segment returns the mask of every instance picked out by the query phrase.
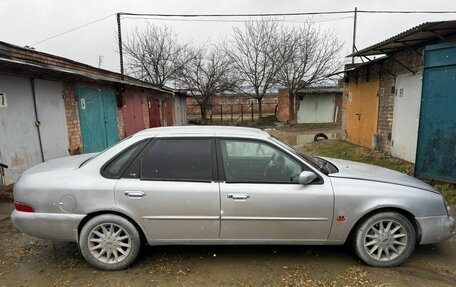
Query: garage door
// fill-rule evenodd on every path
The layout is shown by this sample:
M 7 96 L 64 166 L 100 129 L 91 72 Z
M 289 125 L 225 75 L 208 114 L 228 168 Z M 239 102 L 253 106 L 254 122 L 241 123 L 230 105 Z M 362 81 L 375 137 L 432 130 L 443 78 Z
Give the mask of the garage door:
M 334 122 L 335 102 L 335 95 L 326 95 L 306 94 L 300 102 L 298 111 L 297 120 L 298 123 L 329 123 Z
M 420 124 L 415 171 L 415 175 L 421 177 L 440 180 L 456 182 L 456 116 L 455 112 L 456 106 L 456 44 L 445 44 L 426 47 L 425 52 L 425 68 L 423 78 L 423 88 L 420 118 Z
M 119 141 L 118 132 L 118 127 L 116 109 L 116 100 L 114 90 L 103 88 L 98 88 L 82 86 L 77 86 L 78 102 L 78 106 L 83 144 L 83 151 L 86 153 L 101 151 L 114 144 Z

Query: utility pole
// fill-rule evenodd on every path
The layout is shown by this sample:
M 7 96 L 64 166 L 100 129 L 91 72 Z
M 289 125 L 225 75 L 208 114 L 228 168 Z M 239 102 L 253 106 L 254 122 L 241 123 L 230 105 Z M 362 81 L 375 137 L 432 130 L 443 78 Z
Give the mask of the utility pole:
M 121 28 L 121 13 L 118 13 L 116 14 L 117 18 L 118 36 L 119 53 L 120 61 L 120 66 L 121 80 L 125 79 L 124 78 L 124 74 L 123 57 L 122 43 Z
M 354 18 L 353 35 L 353 41 L 352 50 L 352 54 L 355 53 L 356 49 L 356 35 L 357 19 L 357 7 L 355 7 L 354 14 Z M 354 56 L 352 56 L 352 64 L 354 64 Z

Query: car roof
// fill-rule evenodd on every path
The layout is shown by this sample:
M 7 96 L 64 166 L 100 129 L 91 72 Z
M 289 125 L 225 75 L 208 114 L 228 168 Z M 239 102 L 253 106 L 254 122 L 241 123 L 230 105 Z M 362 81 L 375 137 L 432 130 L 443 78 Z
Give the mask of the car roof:
M 133 136 L 158 136 L 162 137 L 171 136 L 212 136 L 231 137 L 233 136 L 240 137 L 259 138 L 266 139 L 270 137 L 270 134 L 265 131 L 255 128 L 238 127 L 228 126 L 173 126 L 169 127 L 161 127 L 146 129 L 139 132 Z

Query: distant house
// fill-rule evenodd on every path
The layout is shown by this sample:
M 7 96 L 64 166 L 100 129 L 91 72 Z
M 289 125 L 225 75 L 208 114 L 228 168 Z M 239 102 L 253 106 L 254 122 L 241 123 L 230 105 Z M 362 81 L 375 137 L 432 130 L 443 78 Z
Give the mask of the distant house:
M 286 89 L 279 89 L 279 104 L 278 119 L 284 122 L 307 123 L 330 123 L 341 122 L 342 116 L 342 102 L 343 88 L 336 86 L 317 86 L 313 87 L 307 87 L 297 91 L 296 98 L 297 100 L 295 118 L 290 120 L 289 107 L 290 102 L 288 93 Z
M 365 62 L 345 67 L 345 99 L 346 111 L 344 124 L 346 139 L 350 142 L 371 148 L 376 148 L 389 152 L 394 156 L 404 159 L 415 164 L 415 176 L 456 182 L 456 39 L 456 21 L 441 21 L 424 23 L 374 45 L 361 50 L 349 56 L 359 57 Z
M 55 158 L 74 154 L 100 151 L 112 145 L 121 139 L 145 128 L 166 125 L 181 125 L 186 123 L 185 106 L 185 96 L 175 93 L 171 89 L 159 87 L 130 77 L 121 78 L 120 74 L 87 65 L 64 58 L 0 42 L 0 162 L 9 165 L 4 177 L 0 179 L 0 185 L 14 182 L 25 169 L 41 162 Z

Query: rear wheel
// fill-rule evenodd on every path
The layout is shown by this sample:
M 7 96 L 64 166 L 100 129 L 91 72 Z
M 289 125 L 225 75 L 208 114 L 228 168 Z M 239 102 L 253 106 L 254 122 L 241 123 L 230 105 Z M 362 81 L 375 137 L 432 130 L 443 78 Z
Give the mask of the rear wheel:
M 414 249 L 416 238 L 415 229 L 409 220 L 404 216 L 395 212 L 383 212 L 372 215 L 361 223 L 356 231 L 355 244 L 355 250 L 360 259 L 369 265 L 377 267 L 391 267 L 399 265 L 405 261 L 410 256 Z
M 104 270 L 121 270 L 131 265 L 138 255 L 140 247 L 140 236 L 138 231 L 132 223 L 126 219 L 120 216 L 111 214 L 104 214 L 90 219 L 83 227 L 81 231 L 79 243 L 81 252 L 87 262 L 97 268 Z

